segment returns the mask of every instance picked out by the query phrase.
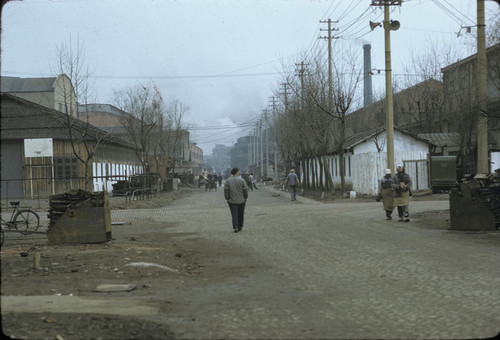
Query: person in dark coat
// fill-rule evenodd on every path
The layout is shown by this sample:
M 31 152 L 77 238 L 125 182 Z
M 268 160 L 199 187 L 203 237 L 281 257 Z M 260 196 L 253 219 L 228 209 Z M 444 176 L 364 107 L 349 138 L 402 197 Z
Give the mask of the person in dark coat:
M 299 179 L 297 175 L 295 173 L 294 169 L 291 169 L 290 173 L 287 176 L 287 181 L 286 179 L 287 184 L 289 187 L 291 197 L 291 201 L 295 201 L 296 199 L 296 187 L 299 183 Z
M 225 181 L 224 188 L 224 194 L 229 206 L 231 212 L 233 229 L 235 233 L 241 232 L 244 222 L 244 213 L 246 201 L 248 197 L 248 186 L 246 182 L 239 174 L 239 169 L 234 167 L 231 171 L 232 176 L 227 180 Z
M 397 172 L 392 179 L 392 185 L 394 197 L 394 206 L 398 208 L 399 222 L 409 222 L 409 200 L 411 188 L 412 183 L 409 175 L 404 172 L 403 164 L 398 164 L 397 168 Z

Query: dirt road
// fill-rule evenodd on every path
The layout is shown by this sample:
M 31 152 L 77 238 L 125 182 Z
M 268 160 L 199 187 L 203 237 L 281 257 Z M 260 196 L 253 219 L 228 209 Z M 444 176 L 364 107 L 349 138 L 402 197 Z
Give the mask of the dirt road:
M 133 209 L 114 209 L 111 218 L 125 224 L 113 227 L 113 240 L 105 244 L 48 246 L 44 238 L 8 239 L 2 250 L 2 326 L 5 334 L 21 338 L 104 339 L 295 338 L 454 338 L 491 336 L 498 332 L 498 274 L 496 270 L 499 256 L 498 233 L 469 233 L 448 231 L 448 201 L 439 196 L 416 199 L 410 204 L 411 222 L 386 221 L 380 204 L 370 200 L 339 199 L 323 203 L 300 197 L 293 204 L 285 193 L 262 188 L 249 194 L 244 231 L 235 235 L 231 230 L 229 211 L 221 193 L 186 189 L 176 194 L 149 201 L 134 203 Z M 95 292 L 104 283 L 118 289 L 134 286 L 131 291 Z M 32 269 L 35 253 L 41 253 L 41 270 Z M 115 201 L 115 207 L 125 205 Z

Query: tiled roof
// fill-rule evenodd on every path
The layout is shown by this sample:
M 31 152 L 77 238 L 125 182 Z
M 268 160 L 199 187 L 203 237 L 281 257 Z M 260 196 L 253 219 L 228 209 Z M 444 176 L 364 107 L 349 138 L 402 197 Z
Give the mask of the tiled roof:
M 85 138 L 90 141 L 94 141 L 98 138 L 104 138 L 107 143 L 116 144 L 128 147 L 133 147 L 133 145 L 119 138 L 112 136 L 107 132 L 94 126 L 77 119 L 70 117 L 66 114 L 37 104 L 13 95 L 1 93 L 1 105 L 2 109 L 1 118 L 1 139 L 15 139 L 13 140 L 32 138 L 50 138 L 62 140 L 69 140 L 69 125 L 80 138 Z
M 1 92 L 9 93 L 24 92 L 46 92 L 53 91 L 54 84 L 57 78 L 56 77 L 36 78 L 2 77 L 1 78 L 0 88 Z
M 421 133 L 417 135 L 419 136 L 419 137 L 424 139 L 439 147 L 450 147 L 459 146 L 460 137 L 459 133 Z
M 372 129 L 357 133 L 346 138 L 344 142 L 344 150 L 348 150 L 363 142 L 364 142 L 386 130 L 386 127 L 381 127 L 379 128 Z M 426 140 L 415 134 L 409 132 L 396 126 L 395 125 L 394 129 L 412 137 L 416 139 L 424 142 L 430 144 L 435 144 L 430 141 Z M 330 148 L 331 153 L 335 148 Z

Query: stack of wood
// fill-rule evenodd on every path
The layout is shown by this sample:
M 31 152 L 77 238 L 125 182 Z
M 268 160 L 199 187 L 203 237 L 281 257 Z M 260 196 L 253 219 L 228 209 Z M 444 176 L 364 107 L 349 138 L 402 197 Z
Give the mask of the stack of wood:
M 120 180 L 116 183 L 112 184 L 113 190 L 112 189 L 112 194 L 116 196 L 125 195 L 131 191 L 131 183 L 128 181 L 124 180 Z
M 68 209 L 74 209 L 90 207 L 104 207 L 104 192 L 91 192 L 79 189 L 77 190 L 73 190 L 69 192 L 50 196 L 49 205 L 50 210 L 48 216 L 50 220 L 49 227 L 53 226 Z
M 486 175 L 477 175 L 472 179 L 467 179 L 461 183 L 460 188 L 462 195 L 468 195 L 479 198 L 485 207 L 494 215 L 495 225 L 497 230 L 500 230 L 500 172 L 495 172 L 497 173 Z

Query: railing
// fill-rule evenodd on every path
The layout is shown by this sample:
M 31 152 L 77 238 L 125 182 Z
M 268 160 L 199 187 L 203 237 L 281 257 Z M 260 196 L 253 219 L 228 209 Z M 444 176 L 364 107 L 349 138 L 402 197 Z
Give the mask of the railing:
M 38 200 L 47 198 L 52 195 L 65 192 L 76 189 L 85 188 L 85 182 L 88 181 L 91 188 L 86 189 L 90 191 L 103 191 L 111 193 L 110 185 L 117 182 L 117 180 L 128 180 L 131 176 L 119 175 L 113 175 L 111 176 L 105 176 L 79 177 L 68 179 L 55 179 L 51 177 L 41 177 L 26 179 L 1 179 L 1 199 L 5 200 L 6 204 L 12 199 L 22 198 L 25 199 L 33 199 Z M 136 189 L 152 190 L 152 188 L 138 188 Z M 124 195 L 129 197 L 133 194 L 131 192 Z M 157 188 L 153 190 L 157 193 Z

